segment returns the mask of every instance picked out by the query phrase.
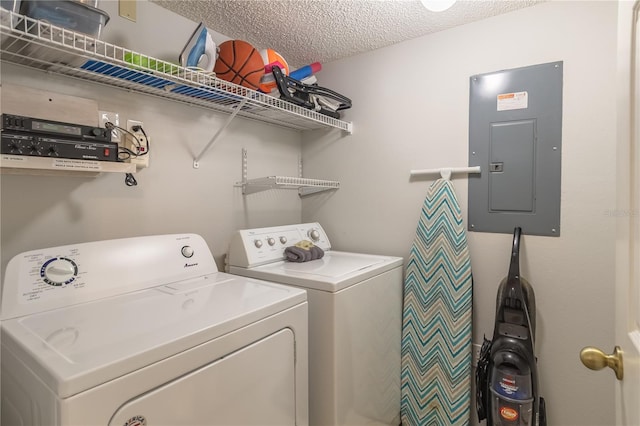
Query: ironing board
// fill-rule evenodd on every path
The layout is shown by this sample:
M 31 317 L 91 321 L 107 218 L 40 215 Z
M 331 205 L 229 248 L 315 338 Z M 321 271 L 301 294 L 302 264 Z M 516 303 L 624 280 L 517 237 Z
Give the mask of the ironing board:
M 446 179 L 438 179 L 429 188 L 421 213 L 407 267 L 404 285 L 404 301 L 402 343 L 401 398 L 401 418 L 403 426 L 444 425 L 468 425 L 470 421 L 472 312 L 472 275 L 465 231 L 460 208 L 450 181 Z

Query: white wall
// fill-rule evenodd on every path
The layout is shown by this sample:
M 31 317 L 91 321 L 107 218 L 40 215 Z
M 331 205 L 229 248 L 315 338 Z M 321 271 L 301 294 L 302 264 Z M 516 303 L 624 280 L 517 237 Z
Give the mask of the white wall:
M 474 74 L 559 60 L 564 61 L 564 92 L 561 238 L 523 237 L 522 272 L 534 286 L 538 302 L 538 347 L 542 392 L 548 402 L 550 425 L 604 425 L 613 423 L 613 375 L 608 371 L 594 373 L 581 366 L 577 353 L 585 345 L 613 348 L 613 312 L 614 218 L 606 214 L 615 208 L 615 111 L 616 11 L 614 2 L 551 2 L 329 64 L 318 75 L 320 83 L 353 98 L 354 107 L 344 117 L 354 122 L 354 135 L 345 137 L 338 131 L 306 132 L 302 146 L 306 176 L 342 181 L 341 189 L 305 198 L 302 203 L 302 220 L 322 222 L 337 249 L 407 256 L 429 180 L 409 182 L 409 169 L 464 165 L 467 161 L 469 77 Z M 99 239 L 173 232 L 200 232 L 210 245 L 220 266 L 232 229 L 293 223 L 301 219 L 301 204 L 295 191 L 269 191 L 244 197 L 233 184 L 241 179 L 241 147 L 249 149 L 249 176 L 296 175 L 301 136 L 296 132 L 236 119 L 195 171 L 192 167 L 193 155 L 204 146 L 226 117 L 201 109 L 15 67 L 3 66 L 0 81 L 96 99 L 101 109 L 121 112 L 121 117 L 142 120 L 153 142 L 150 168 L 139 173 L 137 188 L 126 187 L 120 174 L 105 174 L 96 178 L 16 176 L 1 176 L 1 225 L 2 269 L 14 254 L 36 248 Z M 510 236 L 505 234 L 469 233 L 469 240 L 475 282 L 474 307 L 474 342 L 492 333 L 496 286 L 507 271 Z M 181 48 L 192 27 L 180 19 L 180 28 L 169 41 L 162 37 L 174 31 L 168 22 L 150 35 L 162 49 L 133 45 L 126 47 L 170 60 L 169 42 Z M 454 180 L 462 207 L 466 213 L 467 186 L 465 179 Z M 128 25 L 110 11 L 112 28 Z
M 170 62 L 178 63 L 180 53 L 195 30 L 198 24 L 146 0 L 136 0 L 137 17 L 135 22 L 119 17 L 119 2 L 115 0 L 102 0 L 99 4 L 101 9 L 111 17 L 104 29 L 102 39 L 107 42 L 157 58 Z M 215 43 L 219 44 L 228 39 L 228 37 L 208 28 L 209 33 Z
M 616 2 L 554 1 L 324 65 L 318 82 L 352 98 L 354 107 L 344 117 L 354 122 L 354 135 L 341 139 L 337 133 L 307 133 L 303 139 L 303 158 L 307 174 L 342 181 L 340 190 L 303 200 L 302 220 L 322 222 L 337 249 L 408 256 L 429 179 L 409 182 L 409 169 L 467 165 L 468 152 L 469 76 L 476 74 L 560 60 L 564 61 L 561 237 L 523 236 L 521 258 L 522 274 L 533 284 L 537 299 L 537 337 L 542 395 L 547 400 L 549 425 L 605 425 L 614 423 L 613 394 L 615 378 L 610 371 L 594 373 L 581 365 L 578 351 L 590 344 L 607 350 L 613 348 L 615 218 L 607 214 L 615 209 L 616 55 Z M 492 335 L 496 292 L 500 279 L 507 275 L 511 234 L 468 233 L 474 280 L 474 342 L 481 343 L 483 335 Z M 467 211 L 467 181 L 461 177 L 454 181 L 463 213 Z
M 0 83 L 26 86 L 47 91 L 97 100 L 99 109 L 118 112 L 122 124 L 128 119 L 142 120 L 147 133 L 151 138 L 150 167 L 137 174 L 138 187 L 126 187 L 123 174 L 106 173 L 94 178 L 1 175 L 1 267 L 3 271 L 9 259 L 20 252 L 40 248 L 95 240 L 168 233 L 194 232 L 202 235 L 209 245 L 221 269 L 232 231 L 243 228 L 279 225 L 300 222 L 301 202 L 296 191 L 269 191 L 245 196 L 234 184 L 242 179 L 242 147 L 248 149 L 248 178 L 274 175 L 297 176 L 301 135 L 296 131 L 236 118 L 219 138 L 217 143 L 201 160 L 199 169 L 193 169 L 193 160 L 227 119 L 226 115 L 157 98 L 9 65 L 3 63 Z M 168 42 L 158 36 L 158 32 L 175 29 L 173 43 L 176 57 L 196 25 L 151 3 L 138 1 L 139 27 L 123 20 L 113 10 L 118 2 L 106 2 L 111 18 L 104 35 L 107 40 L 121 39 L 128 48 L 161 58 L 169 58 Z M 124 25 L 133 35 L 128 39 L 116 36 Z M 158 48 L 153 52 L 144 50 L 150 41 L 156 41 Z M 2 101 L 0 110 L 11 113 L 11 106 Z M 148 22 L 151 15 L 158 21 Z M 155 22 L 155 30 L 148 29 Z

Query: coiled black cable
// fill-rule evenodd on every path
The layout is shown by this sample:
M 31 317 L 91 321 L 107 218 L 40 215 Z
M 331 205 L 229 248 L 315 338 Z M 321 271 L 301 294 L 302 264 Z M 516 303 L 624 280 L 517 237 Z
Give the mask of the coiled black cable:
M 476 406 L 479 422 L 487 418 L 487 411 L 489 404 L 489 391 L 488 386 L 489 376 L 488 378 L 492 342 L 484 337 L 477 363 L 475 375 L 476 383 Z

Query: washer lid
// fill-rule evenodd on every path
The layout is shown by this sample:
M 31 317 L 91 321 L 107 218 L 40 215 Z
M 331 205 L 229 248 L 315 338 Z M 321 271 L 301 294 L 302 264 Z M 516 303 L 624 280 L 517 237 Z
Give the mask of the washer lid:
M 284 261 L 277 262 L 250 268 L 243 268 L 231 267 L 230 272 L 238 274 L 301 287 L 331 292 L 335 292 L 402 265 L 402 258 L 335 251 L 328 251 L 322 259 L 299 263 Z
M 306 293 L 302 290 L 235 276 L 219 272 L 206 276 L 105 299 L 9 320 L 2 323 L 2 346 L 12 352 L 40 377 L 62 399 L 138 369 L 282 311 L 306 300 Z

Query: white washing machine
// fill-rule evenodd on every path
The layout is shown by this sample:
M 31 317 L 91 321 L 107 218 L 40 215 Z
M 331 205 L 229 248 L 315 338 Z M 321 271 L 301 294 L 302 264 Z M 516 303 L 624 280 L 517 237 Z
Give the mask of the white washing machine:
M 402 258 L 333 251 L 326 233 L 318 222 L 294 225 L 236 231 L 232 238 L 227 259 L 227 271 L 234 274 L 277 282 L 307 290 L 309 309 L 309 425 L 337 426 L 376 425 L 398 425 L 400 409 L 401 335 L 403 281 Z M 325 250 L 324 258 L 303 263 L 284 261 L 284 248 L 306 239 Z
M 115 426 L 152 425 L 308 425 L 307 303 L 305 291 L 294 288 L 231 275 L 218 271 L 208 246 L 201 237 L 193 234 L 180 234 L 102 241 L 30 251 L 14 257 L 7 266 L 2 296 L 1 315 L 1 425 L 111 425 Z

